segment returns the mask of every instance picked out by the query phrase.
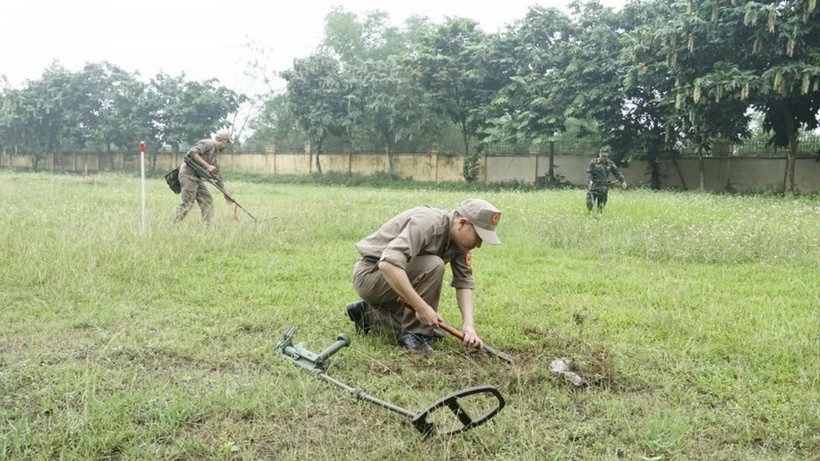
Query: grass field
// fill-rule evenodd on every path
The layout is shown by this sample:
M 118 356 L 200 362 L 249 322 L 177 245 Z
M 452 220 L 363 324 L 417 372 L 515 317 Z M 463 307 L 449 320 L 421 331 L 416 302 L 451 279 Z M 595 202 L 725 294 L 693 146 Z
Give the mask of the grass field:
M 257 226 L 245 215 L 233 223 L 231 207 L 219 201 L 215 226 L 205 230 L 196 209 L 178 226 L 169 217 L 177 198 L 159 178 L 148 182 L 146 228 L 141 232 L 139 181 L 132 176 L 108 174 L 89 178 L 0 171 L 0 228 L 0 459 L 353 459 L 360 460 L 723 459 L 820 460 L 820 202 L 811 198 L 749 197 L 643 191 L 613 191 L 603 216 L 587 215 L 581 190 L 464 192 L 451 190 L 322 186 L 226 181 L 238 201 L 262 221 Z M 474 253 L 478 331 L 488 343 L 516 358 L 513 366 L 462 349 L 454 338 L 445 338 L 431 356 L 409 355 L 393 345 L 389 337 L 355 335 L 343 307 L 356 298 L 350 282 L 356 242 L 395 214 L 418 203 L 448 208 L 473 194 L 490 200 L 504 212 L 498 231 L 504 244 L 480 248 Z M 407 418 L 362 401 L 296 367 L 274 350 L 288 327 L 296 326 L 295 341 L 318 353 L 344 331 L 353 343 L 330 358 L 329 376 L 414 412 L 454 391 L 475 385 L 492 384 L 505 396 L 508 405 L 487 424 L 456 436 L 421 438 Z M 583 391 L 549 370 L 549 362 L 558 357 L 573 359 L 592 386 Z M 452 290 L 445 287 L 440 311 L 450 324 L 461 326 Z

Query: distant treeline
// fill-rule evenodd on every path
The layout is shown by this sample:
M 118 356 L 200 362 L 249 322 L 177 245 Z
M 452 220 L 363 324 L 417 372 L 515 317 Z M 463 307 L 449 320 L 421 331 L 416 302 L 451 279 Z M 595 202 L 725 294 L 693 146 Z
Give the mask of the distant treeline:
M 173 151 L 224 126 L 243 131 L 245 124 L 234 123 L 239 106 L 247 101 L 254 115 L 239 150 L 297 152 L 307 147 L 316 154 L 316 170 L 321 173 L 320 154 L 332 152 L 383 152 L 392 173 L 395 152 L 450 151 L 464 153 L 463 177 L 470 182 L 477 178 L 479 155 L 500 149 L 525 152 L 535 146 L 541 152 L 584 142 L 593 154 L 601 145 L 611 146 L 615 160 L 640 159 L 651 165 L 681 156 L 712 156 L 714 146 L 731 145 L 732 155 L 785 155 L 784 192 L 794 191 L 795 155 L 809 152 L 799 144 L 817 126 L 820 107 L 820 17 L 814 1 L 743 2 L 632 0 L 617 12 L 594 1 L 572 3 L 569 12 L 533 5 L 524 17 L 494 33 L 486 33 L 470 18 L 450 18 L 440 24 L 423 17 L 412 17 L 397 27 L 384 12 L 369 12 L 362 17 L 339 8 L 326 15 L 323 40 L 311 55 L 294 60 L 292 68 L 271 73 L 261 58 L 251 69 L 268 81 L 281 77 L 286 87 L 252 99 L 218 85 L 216 81 L 194 82 L 159 74 L 146 85 L 132 79 L 129 74 L 107 63 L 91 64 L 76 74 L 54 65 L 23 89 L 3 89 L 0 138 L 3 149 L 42 153 L 93 146 L 130 146 L 144 138 Z M 660 186 L 659 172 L 654 172 L 652 186 Z

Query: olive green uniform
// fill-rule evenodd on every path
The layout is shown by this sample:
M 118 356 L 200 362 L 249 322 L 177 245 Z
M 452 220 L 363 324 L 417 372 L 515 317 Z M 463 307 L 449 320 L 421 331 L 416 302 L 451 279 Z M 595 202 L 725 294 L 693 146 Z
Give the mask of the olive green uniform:
M 591 161 L 587 170 L 587 176 L 588 182 L 592 183 L 587 192 L 586 202 L 588 210 L 592 210 L 595 205 L 600 212 L 606 204 L 608 199 L 609 175 L 611 172 L 619 181 L 623 182 L 625 178 L 615 163 L 607 158 L 604 162 L 599 162 L 599 157 Z
M 450 286 L 459 289 L 474 289 L 474 283 L 469 253 L 463 254 L 450 239 L 450 230 L 456 214 L 455 210 L 443 210 L 421 206 L 406 211 L 393 218 L 375 232 L 358 242 L 356 248 L 361 257 L 353 269 L 353 285 L 360 297 L 372 307 L 367 313 L 368 321 L 374 330 L 389 333 L 412 333 L 430 336 L 442 335 L 434 327 L 425 325 L 418 321 L 412 308 L 406 306 L 387 282 L 378 267 L 379 261 L 385 261 L 405 270 L 414 289 L 427 304 L 437 311 L 443 280 L 445 264 L 450 264 L 453 278 Z
M 207 225 L 213 221 L 214 211 L 213 197 L 206 186 L 206 181 L 183 161 L 179 171 L 179 180 L 181 185 L 180 202 L 174 209 L 175 220 L 180 221 L 186 216 L 196 201 L 201 210 L 202 216 Z M 188 151 L 188 156 L 198 155 L 207 163 L 218 167 L 217 160 L 218 151 L 216 141 L 209 139 L 203 139 L 194 144 Z

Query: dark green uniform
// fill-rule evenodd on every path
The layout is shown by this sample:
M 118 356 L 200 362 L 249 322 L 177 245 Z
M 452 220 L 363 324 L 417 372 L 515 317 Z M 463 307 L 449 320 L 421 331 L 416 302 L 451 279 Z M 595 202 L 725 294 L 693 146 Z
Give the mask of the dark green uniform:
M 624 182 L 625 178 L 614 162 L 609 160 L 608 156 L 595 158 L 591 161 L 587 170 L 587 178 L 589 185 L 586 200 L 587 208 L 591 211 L 596 204 L 599 212 L 602 211 L 607 202 L 608 197 L 609 177 L 610 173 L 621 182 Z

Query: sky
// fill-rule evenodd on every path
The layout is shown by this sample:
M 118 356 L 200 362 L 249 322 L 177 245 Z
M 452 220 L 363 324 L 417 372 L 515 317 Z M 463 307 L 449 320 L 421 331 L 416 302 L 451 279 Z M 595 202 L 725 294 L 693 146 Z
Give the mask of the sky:
M 478 21 L 486 32 L 494 32 L 525 16 L 528 7 L 535 4 L 565 9 L 570 0 L 505 0 L 501 1 L 405 0 L 398 1 L 340 0 L 139 0 L 0 0 L 0 18 L 4 19 L 0 32 L 0 76 L 6 76 L 10 87 L 21 88 L 26 81 L 39 79 L 44 69 L 56 60 L 70 71 L 79 71 L 86 63 L 107 61 L 139 76 L 144 82 L 161 72 L 176 76 L 184 72 L 188 80 L 218 79 L 224 86 L 249 95 L 260 90 L 261 80 L 248 63 L 261 59 L 268 73 L 289 69 L 294 59 L 309 56 L 323 37 L 324 16 L 335 6 L 360 15 L 376 10 L 387 11 L 393 23 L 400 24 L 412 14 L 426 16 L 438 23 L 449 17 L 465 17 Z M 624 0 L 600 0 L 603 5 L 619 8 Z

